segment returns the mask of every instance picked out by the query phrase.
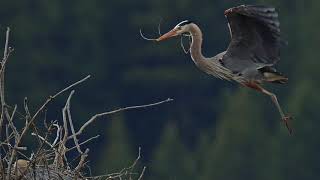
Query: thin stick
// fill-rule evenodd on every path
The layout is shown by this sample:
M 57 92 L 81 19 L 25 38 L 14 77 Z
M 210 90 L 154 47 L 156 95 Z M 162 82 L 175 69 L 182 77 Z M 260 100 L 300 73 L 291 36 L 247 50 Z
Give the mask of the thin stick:
M 17 146 L 14 146 L 13 150 L 12 148 L 10 159 L 8 164 L 7 175 L 7 179 L 9 180 L 11 176 L 11 171 L 13 160 L 15 159 L 17 150 L 16 149 Z
M 183 51 L 184 51 L 185 54 L 188 54 L 189 50 L 186 50 L 183 43 L 183 36 L 181 36 L 180 39 L 180 46 L 181 46 Z
M 43 137 L 35 133 L 31 133 L 32 136 L 36 136 L 48 145 L 52 148 L 53 148 L 53 145 L 49 142 Z
M 55 126 L 57 128 L 56 137 L 53 143 L 52 144 L 54 147 L 59 139 L 60 131 L 60 126 L 57 124 L 53 124 L 53 126 Z
M 49 97 L 45 102 L 37 111 L 28 123 L 24 128 L 20 136 L 20 139 L 17 145 L 19 145 L 20 142 L 22 137 L 24 136 L 29 127 L 33 121 L 35 121 L 36 118 L 39 114 L 48 104 L 49 103 L 55 98 L 66 91 L 81 83 L 85 81 L 92 76 L 89 75 L 84 78 L 72 84 L 60 91 L 54 95 Z
M 182 48 L 185 54 L 188 54 L 190 51 L 191 39 L 191 35 L 189 34 L 183 34 L 180 38 L 180 45 Z M 185 47 L 184 48 L 183 37 L 188 37 L 189 43 L 189 47 L 187 51 Z
M 1 147 L 3 145 L 7 145 L 9 147 L 13 149 L 20 150 L 25 150 L 23 151 L 27 150 L 27 147 L 15 147 L 13 146 L 9 143 L 1 143 Z
M 62 140 L 62 144 L 65 145 L 67 140 L 68 134 L 68 124 L 67 117 L 68 119 L 67 110 L 69 107 L 69 103 L 72 96 L 74 92 L 75 91 L 71 91 L 71 92 L 65 105 L 63 109 L 63 125 L 64 135 Z
M 161 17 L 158 25 L 158 32 L 159 36 L 162 36 L 161 31 L 161 25 L 162 19 Z
M 6 108 L 5 107 L 5 103 L 4 86 L 4 73 L 5 65 L 9 55 L 8 52 L 9 52 L 8 48 L 9 49 L 8 45 L 9 41 L 10 29 L 11 28 L 7 27 L 6 36 L 4 51 L 3 58 L 1 63 L 0 76 L 0 92 L 1 104 L 2 110 L 1 108 L 0 126 L 0 138 L 2 134 L 2 130 L 4 118 L 4 114 L 6 114 L 7 118 L 7 119 L 11 119 L 8 116 L 8 112 Z M 2 161 L 0 163 L 1 167 L 2 165 Z
M 79 142 L 79 146 L 83 146 L 82 145 L 87 143 L 93 140 L 94 139 L 96 139 L 100 137 L 100 135 L 95 135 L 97 136 L 94 136 L 80 143 Z M 76 148 L 76 146 L 70 148 L 68 148 L 67 152 L 68 152 Z
M 157 38 L 147 38 L 147 37 L 143 35 L 141 28 L 139 31 L 140 32 L 140 36 L 145 40 L 152 41 L 157 41 Z
M 0 82 L 1 100 L 2 108 L 2 112 L 4 111 L 5 114 L 7 119 L 10 119 L 10 117 L 7 107 L 6 109 L 5 94 L 5 83 L 4 85 L 5 73 L 6 63 L 10 55 L 13 50 L 9 46 L 10 29 L 11 28 L 7 27 L 6 36 L 6 40 L 4 50 L 4 54 L 3 59 L 1 63 L 0 76 L 1 81 Z
M 68 117 L 70 127 L 73 137 L 74 143 L 77 149 L 80 154 L 84 154 L 83 153 L 79 145 L 77 137 L 75 135 L 75 131 L 71 115 L 70 108 L 70 103 L 72 96 L 73 95 L 75 91 L 73 90 L 70 94 L 66 104 L 67 115 Z
M 143 176 L 146 169 L 146 167 L 144 166 L 142 171 L 138 179 L 139 180 L 141 180 Z
M 49 97 L 45 103 L 41 106 L 32 118 L 33 121 L 37 116 L 46 106 L 49 102 L 61 94 L 75 86 L 85 81 L 91 77 L 91 75 L 87 75 L 86 77 L 70 85 L 54 95 Z
M 155 41 L 158 39 L 156 38 L 147 38 L 147 37 L 143 35 L 141 28 L 139 31 L 140 32 L 140 36 L 145 40 L 151 41 Z M 158 32 L 159 36 L 163 35 L 161 33 L 161 23 L 162 19 L 161 17 L 158 25 Z
M 70 100 L 74 92 L 74 89 L 70 94 L 64 107 L 62 111 L 63 119 L 63 125 L 64 135 L 61 141 L 60 142 L 58 150 L 58 153 L 57 153 L 55 158 L 57 163 L 56 165 L 59 166 L 57 165 L 63 164 L 63 160 L 62 157 L 66 157 L 65 155 L 67 150 L 66 145 L 66 143 L 68 139 L 68 119 L 67 121 L 68 117 L 69 119 L 67 109 L 69 108 L 70 104 Z M 67 164 L 67 161 L 66 162 Z
M 100 178 L 106 178 L 106 180 L 109 179 L 114 179 L 119 178 L 121 180 L 123 176 L 127 175 L 131 175 L 130 176 L 128 179 L 132 179 L 131 177 L 132 174 L 136 174 L 137 173 L 132 173 L 133 168 L 134 168 L 140 159 L 141 157 L 141 149 L 139 146 L 139 150 L 138 155 L 134 162 L 128 167 L 122 169 L 120 172 L 108 174 L 92 177 L 89 178 L 93 178 L 95 179 Z M 143 175 L 146 168 L 144 167 L 141 173 L 139 178 L 141 179 Z
M 28 101 L 26 96 L 24 99 L 24 107 L 26 115 L 25 119 L 26 117 L 26 122 L 25 122 L 27 126 L 29 119 L 30 121 L 31 116 L 28 106 Z
M 5 47 L 3 57 L 4 60 L 7 56 L 8 54 L 8 49 L 9 37 L 10 29 L 11 28 L 7 27 L 6 36 Z
M 68 139 L 73 138 L 73 136 L 77 136 L 81 134 L 84 130 L 84 129 L 98 118 L 102 116 L 113 114 L 123 111 L 127 110 L 136 109 L 145 108 L 153 106 L 155 106 L 172 101 L 174 100 L 170 98 L 167 99 L 159 102 L 144 105 L 132 106 L 121 108 L 111 111 L 105 112 L 98 114 L 97 114 L 93 116 L 84 124 L 82 126 L 79 130 L 78 132 L 73 135 L 68 137 Z
M 8 48 L 9 41 L 10 29 L 11 28 L 7 27 L 6 36 L 5 46 L 4 51 L 3 58 L 1 66 L 0 75 L 0 93 L 1 99 L 2 113 L 0 123 L 0 132 L 1 134 L 2 125 L 4 118 L 3 113 L 4 113 L 9 121 L 11 119 L 7 109 L 5 106 L 6 102 L 5 104 L 4 86 L 4 77 L 5 65 L 10 53 L 9 46 Z M 11 175 L 11 172 L 12 164 L 16 154 L 16 149 L 14 149 L 19 146 L 15 145 L 15 148 L 13 148 L 11 152 L 11 156 L 8 164 L 7 175 L 7 179 L 10 179 Z M 18 138 L 14 141 L 17 142 Z M 16 130 L 14 127 L 13 131 Z M 1 165 L 2 167 L 2 162 Z
M 75 173 L 78 174 L 79 174 L 79 173 L 85 162 L 86 157 L 88 156 L 89 150 L 88 148 L 87 148 L 84 153 L 81 154 L 80 160 L 76 168 L 75 169 Z
M 124 168 L 121 172 L 124 170 L 126 170 L 134 168 L 140 159 L 141 157 L 141 147 L 139 147 L 138 152 L 138 156 L 135 160 L 132 165 L 127 168 Z
M 13 118 L 17 109 L 17 105 L 15 105 L 14 109 L 10 118 L 11 119 L 8 119 L 9 126 L 10 126 L 12 130 L 15 135 L 14 135 L 15 137 L 15 141 L 16 143 L 20 135 L 19 134 L 19 133 L 14 125 L 13 120 Z

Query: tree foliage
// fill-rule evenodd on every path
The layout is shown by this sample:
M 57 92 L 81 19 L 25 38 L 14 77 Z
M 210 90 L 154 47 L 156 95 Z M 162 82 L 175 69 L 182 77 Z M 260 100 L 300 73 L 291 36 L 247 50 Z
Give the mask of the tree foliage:
M 67 1 L 5 1 L 0 8 L 2 20 L 0 28 L 10 26 L 15 34 L 13 43 L 15 49 L 14 60 L 8 68 L 13 75 L 8 82 L 15 82 L 8 85 L 9 94 L 15 94 L 9 101 L 15 101 L 26 96 L 35 98 L 31 102 L 44 97 L 65 83 L 90 72 L 94 78 L 90 87 L 84 87 L 80 95 L 82 99 L 75 100 L 73 107 L 79 111 L 77 119 L 86 119 L 84 108 L 91 112 L 101 111 L 108 105 L 114 107 L 147 101 L 155 97 L 176 99 L 173 104 L 154 111 L 129 113 L 112 120 L 111 129 L 100 125 L 97 130 L 107 129 L 106 143 L 96 143 L 101 151 L 95 155 L 108 164 L 110 169 L 120 167 L 115 159 L 134 159 L 135 148 L 140 145 L 146 154 L 143 161 L 148 162 L 149 176 L 154 179 L 292 179 L 318 179 L 319 146 L 317 129 L 319 122 L 318 109 L 320 102 L 318 93 L 320 89 L 318 68 L 320 55 L 317 53 L 319 41 L 318 29 L 320 29 L 318 8 L 320 4 L 317 0 L 302 1 L 296 0 L 249 0 L 241 2 L 233 0 L 226 1 L 208 0 L 190 1 L 147 0 L 137 1 L 121 0 Z M 279 100 L 285 111 L 295 118 L 292 122 L 296 135 L 289 137 L 270 98 L 256 92 L 215 79 L 199 71 L 190 59 L 180 48 L 179 39 L 156 43 L 145 41 L 139 36 L 139 28 L 148 36 L 157 36 L 157 26 L 160 20 L 162 33 L 168 30 L 181 20 L 190 19 L 198 23 L 204 34 L 204 55 L 211 56 L 226 49 L 230 38 L 226 20 L 223 15 L 224 9 L 241 4 L 268 4 L 276 7 L 279 11 L 282 37 L 289 43 L 282 48 L 281 60 L 276 67 L 290 78 L 286 86 L 275 85 L 266 87 L 278 95 Z M 53 108 L 60 108 L 62 103 L 56 103 Z M 51 119 L 57 118 L 51 115 Z

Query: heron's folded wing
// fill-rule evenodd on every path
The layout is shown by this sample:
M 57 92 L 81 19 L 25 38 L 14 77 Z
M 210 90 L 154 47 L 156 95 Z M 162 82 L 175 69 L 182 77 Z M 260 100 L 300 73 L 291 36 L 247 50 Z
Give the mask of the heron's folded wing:
M 229 45 L 226 53 L 223 58 L 224 63 L 228 68 L 237 70 L 237 71 L 243 67 L 241 63 L 246 66 L 250 65 L 250 64 L 259 66 L 275 64 L 280 58 L 280 45 L 281 41 L 280 36 L 280 24 L 278 19 L 278 15 L 275 8 L 264 6 L 243 5 L 236 7 L 232 8 L 225 11 L 225 15 L 228 21 L 231 37 L 231 41 Z

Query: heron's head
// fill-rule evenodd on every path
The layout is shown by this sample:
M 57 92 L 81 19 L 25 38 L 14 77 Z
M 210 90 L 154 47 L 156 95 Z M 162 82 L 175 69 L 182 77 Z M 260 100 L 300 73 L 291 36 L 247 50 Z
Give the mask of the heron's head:
M 157 41 L 161 41 L 175 36 L 182 35 L 182 34 L 190 32 L 190 29 L 193 23 L 192 21 L 186 20 L 184 21 L 183 21 L 178 24 L 171 30 L 158 38 Z

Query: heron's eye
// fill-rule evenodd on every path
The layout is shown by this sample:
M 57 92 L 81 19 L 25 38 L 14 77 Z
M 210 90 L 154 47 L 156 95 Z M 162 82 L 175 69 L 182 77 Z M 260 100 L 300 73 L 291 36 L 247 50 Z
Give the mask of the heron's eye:
M 180 26 L 177 27 L 178 30 L 182 30 L 182 27 Z

